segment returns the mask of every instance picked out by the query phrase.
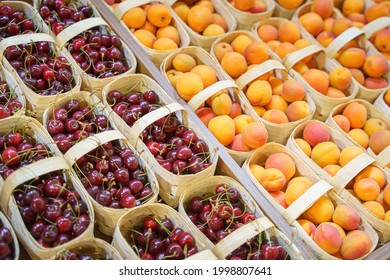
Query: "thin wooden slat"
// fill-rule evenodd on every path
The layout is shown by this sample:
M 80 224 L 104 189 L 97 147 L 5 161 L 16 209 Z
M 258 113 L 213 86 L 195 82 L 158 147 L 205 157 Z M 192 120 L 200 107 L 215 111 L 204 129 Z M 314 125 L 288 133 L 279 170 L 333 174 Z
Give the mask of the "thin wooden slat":
M 135 42 L 133 38 L 126 36 L 127 32 L 103 1 L 105 0 L 96 0 L 94 3 L 96 7 L 104 18 L 111 26 L 117 35 L 130 47 L 137 58 L 139 63 L 146 69 L 147 69 L 150 75 L 172 98 L 182 104 L 183 107 L 186 108 L 190 119 L 198 128 L 202 130 L 203 134 L 212 142 L 214 146 L 219 148 L 219 155 L 225 170 L 228 175 L 233 177 L 246 187 L 248 191 L 262 208 L 278 228 L 289 238 L 294 241 L 295 245 L 300 251 L 305 259 L 312 260 L 316 258 L 312 250 L 301 240 L 297 237 L 293 228 L 291 228 L 281 215 L 260 192 L 248 177 L 228 153 L 225 148 L 217 140 L 185 102 L 176 94 L 172 86 L 168 83 L 159 70 L 151 61 L 144 50 Z

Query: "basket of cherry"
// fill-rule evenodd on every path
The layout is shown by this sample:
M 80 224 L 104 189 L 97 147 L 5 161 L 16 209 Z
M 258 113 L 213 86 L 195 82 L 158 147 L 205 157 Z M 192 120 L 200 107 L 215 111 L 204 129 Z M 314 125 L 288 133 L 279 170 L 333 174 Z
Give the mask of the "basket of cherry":
M 68 55 L 60 50 L 52 37 L 47 34 L 39 33 L 34 34 L 25 34 L 13 37 L 4 38 L 0 43 L 0 57 L 6 69 L 13 74 L 15 80 L 25 94 L 28 104 L 28 109 L 31 109 L 36 114 L 38 119 L 41 119 L 44 109 L 60 95 L 79 91 L 81 84 L 81 78 L 79 73 L 75 67 L 70 63 L 71 59 Z
M 124 259 L 139 260 L 139 259 L 146 260 L 215 260 L 217 259 L 213 253 L 207 249 L 201 239 L 194 235 L 190 227 L 179 213 L 172 208 L 166 205 L 157 203 L 139 207 L 122 216 L 118 223 L 113 236 L 112 246 L 117 249 Z
M 188 122 L 187 113 L 182 106 L 171 99 L 156 82 L 143 75 L 130 75 L 117 79 L 106 86 L 103 91 L 103 103 L 112 110 L 115 125 L 126 137 L 137 151 L 151 166 L 156 175 L 160 185 L 160 195 L 165 202 L 171 206 L 176 207 L 181 193 L 201 178 L 207 178 L 214 174 L 218 157 L 216 149 L 208 140 L 204 138 L 200 130 Z
M 109 243 L 101 239 L 95 238 L 88 238 L 70 246 L 66 246 L 64 250 L 56 254 L 52 259 L 57 260 L 122 260 L 122 258 L 116 249 L 112 247 Z
M 19 244 L 15 233 L 11 225 L 7 219 L 1 211 L 0 212 L 0 260 L 17 260 L 19 257 Z
M 102 19 L 98 17 L 94 17 L 80 21 L 70 26 L 57 35 L 56 42 L 63 51 L 68 51 L 72 57 L 72 62 L 81 74 L 83 82 L 82 89 L 87 91 L 94 92 L 101 98 L 101 91 L 106 84 L 124 73 L 128 74 L 135 73 L 137 62 L 135 57 L 129 48 L 122 41 L 118 36 L 113 33 L 107 23 Z
M 1 17 L 0 30 L 0 40 L 9 37 L 25 34 L 37 33 L 39 32 L 46 33 L 49 31 L 47 27 L 44 23 L 40 18 L 37 12 L 30 4 L 20 1 L 3 1 L 0 4 L 0 13 Z
M 23 115 L 19 116 L 13 116 L 0 120 L 0 151 L 1 155 L 0 166 L 0 195 L 4 184 L 12 173 L 17 171 L 21 167 L 27 166 L 43 159 L 56 155 L 60 155 L 60 153 L 52 143 L 50 136 L 41 124 L 35 119 Z
M 20 168 L 11 174 L 4 183 L 1 198 L 1 207 L 9 219 L 20 241 L 32 259 L 49 259 L 66 246 L 77 242 L 93 235 L 94 214 L 92 206 L 88 199 L 80 189 L 66 161 L 61 157 L 50 157 Z
M 273 224 L 262 212 L 245 188 L 236 181 L 228 177 L 222 176 L 216 176 L 201 180 L 189 188 L 181 195 L 179 203 L 179 212 L 191 226 L 191 230 L 195 236 L 204 241 L 207 247 L 220 259 L 250 259 L 254 260 L 265 259 L 279 259 L 283 260 L 288 259 L 302 259 L 300 252 L 285 235 L 275 228 Z
M 10 73 L 7 70 L 0 66 L 0 119 L 2 119 L 15 115 L 25 114 L 26 108 L 26 102 L 25 98 L 23 94 Z

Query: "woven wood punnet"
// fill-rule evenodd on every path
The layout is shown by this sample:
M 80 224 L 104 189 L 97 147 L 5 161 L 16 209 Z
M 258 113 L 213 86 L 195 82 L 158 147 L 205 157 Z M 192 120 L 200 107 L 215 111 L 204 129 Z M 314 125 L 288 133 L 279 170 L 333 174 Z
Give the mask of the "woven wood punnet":
M 190 232 L 194 238 L 199 252 L 188 258 L 185 260 L 215 260 L 217 259 L 214 254 L 210 251 L 204 243 L 204 240 L 197 238 L 199 237 L 192 232 L 192 229 L 181 215 L 175 210 L 169 206 L 157 203 L 138 207 L 133 209 L 128 213 L 122 216 L 119 221 L 114 233 L 112 244 L 118 251 L 124 259 L 135 260 L 140 260 L 139 256 L 128 242 L 130 238 L 130 229 L 131 229 L 143 222 L 144 219 L 149 216 L 155 216 L 161 219 L 170 218 L 175 227 L 180 227 L 185 231 Z
M 387 91 L 383 91 L 378 97 L 374 103 L 374 106 L 377 108 L 384 114 L 388 117 L 390 117 L 390 106 L 385 103 L 384 97 Z
M 320 179 L 306 163 L 292 151 L 286 147 L 276 143 L 269 143 L 254 151 L 254 153 L 248 158 L 243 167 L 244 170 L 247 174 L 257 186 L 260 191 L 267 199 L 280 213 L 297 232 L 298 236 L 304 240 L 312 249 L 319 259 L 327 259 L 336 260 L 337 258 L 327 253 L 317 245 L 314 241 L 304 230 L 297 221 L 300 215 L 316 202 L 321 196 L 325 195 L 331 200 L 335 207 L 340 205 L 348 203 L 342 199 L 333 191 L 333 187 L 325 181 Z M 301 176 L 308 178 L 314 185 L 292 204 L 287 208 L 282 207 L 256 179 L 250 169 L 250 164 L 256 164 L 264 166 L 265 162 L 269 156 L 276 153 L 285 153 L 293 159 L 297 170 L 294 177 Z M 367 221 L 363 219 L 359 229 L 363 230 L 370 237 L 371 243 L 371 249 L 363 258 L 370 254 L 376 247 L 379 238 L 373 228 L 369 225 Z

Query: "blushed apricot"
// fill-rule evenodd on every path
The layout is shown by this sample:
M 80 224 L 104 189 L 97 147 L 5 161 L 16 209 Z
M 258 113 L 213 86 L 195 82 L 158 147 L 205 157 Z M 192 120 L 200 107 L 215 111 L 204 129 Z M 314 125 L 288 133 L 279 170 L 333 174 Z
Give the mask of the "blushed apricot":
M 328 128 L 324 123 L 318 122 L 309 122 L 305 127 L 303 131 L 303 139 L 312 147 L 314 147 L 320 143 L 325 142 L 330 140 L 330 132 Z
M 261 26 L 260 26 L 257 31 L 257 33 L 259 37 L 262 41 L 267 43 L 268 42 L 274 40 L 278 40 L 279 38 L 278 33 L 278 29 L 272 25 L 266 24 Z
M 321 70 L 315 69 L 310 69 L 303 74 L 303 78 L 309 83 L 309 85 L 319 92 L 323 94 L 326 94 L 329 86 L 329 77 L 327 73 Z
M 253 122 L 246 125 L 243 129 L 242 133 L 243 137 L 243 140 L 245 144 L 252 148 L 258 148 L 264 145 L 267 141 L 268 137 L 268 133 L 267 131 L 261 123 L 257 122 Z
M 350 123 L 348 118 L 342 115 L 337 115 L 333 117 L 334 122 L 345 132 L 348 133 L 350 129 Z
M 258 105 L 263 106 L 269 103 L 271 99 L 272 95 L 272 89 L 270 85 L 267 81 L 258 80 L 254 82 L 247 88 L 246 95 L 249 101 L 252 105 Z
M 295 163 L 293 159 L 288 155 L 282 152 L 278 152 L 273 154 L 268 157 L 265 163 L 265 167 L 266 169 L 271 168 L 275 168 L 281 170 L 288 182 L 294 175 L 296 171 Z
M 288 107 L 286 111 L 286 115 L 289 121 L 291 122 L 300 120 L 305 118 L 310 115 L 310 108 L 307 102 L 302 100 L 298 100 L 300 101 L 295 101 L 291 103 Z
M 345 107 L 343 111 L 343 115 L 348 118 L 351 128 L 363 128 L 365 123 L 366 123 L 367 117 L 367 110 L 365 106 L 357 102 L 351 102 Z
M 295 80 L 287 80 L 283 83 L 282 88 L 281 97 L 282 97 L 288 102 L 292 102 L 296 101 L 303 100 L 305 96 L 305 90 L 302 84 Z
M 324 26 L 324 22 L 320 15 L 317 14 L 317 13 L 309 12 L 299 17 L 299 21 L 302 25 L 311 35 L 316 36 L 322 31 L 323 31 Z
M 272 109 L 265 112 L 262 117 L 264 120 L 277 124 L 281 124 L 288 123 L 288 119 L 286 114 L 282 111 L 277 109 Z

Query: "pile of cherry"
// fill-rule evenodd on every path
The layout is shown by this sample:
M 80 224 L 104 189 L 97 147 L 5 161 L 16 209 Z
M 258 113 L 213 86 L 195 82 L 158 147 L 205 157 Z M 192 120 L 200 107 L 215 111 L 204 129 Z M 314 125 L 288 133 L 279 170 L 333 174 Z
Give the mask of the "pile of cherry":
M 94 107 L 89 104 L 85 101 L 80 101 L 72 99 L 63 106 L 55 109 L 52 116 L 46 124 L 47 130 L 52 137 L 61 152 L 65 153 L 75 144 L 81 140 L 97 133 L 112 129 L 106 116 L 102 114 L 96 114 L 94 111 Z
M 128 241 L 139 257 L 143 260 L 180 260 L 191 256 L 198 252 L 195 240 L 191 233 L 185 231 L 181 228 L 175 226 L 171 219 L 167 218 L 161 220 L 157 217 L 147 216 L 149 217 L 144 218 L 143 223 L 130 230 L 130 237 Z
M 66 28 L 73 24 L 86 18 L 89 18 L 93 16 L 93 9 L 89 6 L 83 5 L 77 1 L 53 0 L 42 0 L 39 9 L 39 13 L 44 20 L 50 27 L 54 34 L 58 34 Z
M 0 151 L 1 155 L 0 170 L 0 176 L 2 176 L 4 180 L 16 170 L 21 167 L 25 166 L 42 159 L 52 156 L 52 153 L 45 144 L 39 143 L 32 137 L 26 133 L 25 134 L 22 130 L 10 132 L 5 135 L 0 135 Z
M 0 221 L 0 260 L 10 260 L 14 259 L 15 255 L 12 235 L 10 230 L 4 226 L 1 220 Z
M 16 99 L 16 94 L 10 91 L 10 89 L 7 83 L 3 81 L 0 81 L 0 119 L 3 119 L 10 116 L 19 110 L 23 107 L 22 103 Z
M 76 62 L 77 62 L 81 69 L 91 77 L 96 78 L 109 78 L 127 72 L 129 69 L 126 59 L 121 49 L 121 41 L 117 35 L 110 35 L 104 34 L 95 28 L 84 32 L 73 39 L 67 44 L 67 48 Z
M 0 6 L 0 41 L 5 38 L 22 34 L 28 34 L 36 32 L 36 27 L 34 22 L 32 19 L 28 18 L 24 11 L 17 10 L 13 10 L 11 6 L 5 4 L 5 5 Z
M 74 86 L 74 74 L 68 61 L 65 56 L 58 56 L 56 52 L 49 42 L 45 41 L 39 42 L 27 43 L 20 45 L 8 47 L 5 52 L 5 56 L 9 63 L 17 72 L 22 81 L 32 90 L 36 93 L 45 96 L 63 93 L 70 91 Z
M 56 171 L 36 178 L 19 186 L 14 192 L 14 197 L 19 209 L 23 221 L 32 236 L 41 245 L 46 248 L 52 248 L 68 242 L 84 233 L 91 223 L 87 205 L 80 198 L 78 192 L 73 189 L 62 172 Z
M 255 214 L 250 211 L 245 203 L 242 199 L 238 190 L 225 184 L 218 184 L 215 189 L 215 193 L 211 195 L 203 197 L 197 196 L 192 197 L 188 202 L 186 208 L 186 212 L 189 218 L 204 235 L 212 242 L 216 244 L 232 232 L 249 222 L 256 219 Z M 267 247 L 275 247 L 273 244 L 269 243 L 263 245 L 262 242 L 258 242 L 257 238 L 253 238 L 228 255 L 227 259 L 262 259 L 265 255 Z M 285 258 L 286 252 L 281 250 L 279 254 L 274 259 L 281 257 Z M 261 248 L 264 248 L 264 255 L 261 251 Z M 282 248 L 278 244 L 274 244 Z
M 141 138 L 150 151 L 162 167 L 171 172 L 178 175 L 195 174 L 200 172 L 211 165 L 209 149 L 205 141 L 199 138 L 193 130 L 181 124 L 176 115 L 172 113 L 158 120 L 146 128 L 141 134 Z M 143 92 L 133 91 L 123 94 L 116 90 L 113 90 L 108 93 L 107 98 L 108 103 L 119 116 L 130 126 L 140 118 L 150 112 L 160 108 L 158 97 L 154 90 L 148 90 Z
M 129 208 L 140 205 L 148 200 L 153 194 L 147 175 L 147 172 L 140 166 L 137 158 L 129 148 L 121 148 L 115 140 L 104 144 L 80 158 L 76 163 L 75 170 L 83 185 L 92 198 L 100 204 L 104 206 L 116 209 Z

